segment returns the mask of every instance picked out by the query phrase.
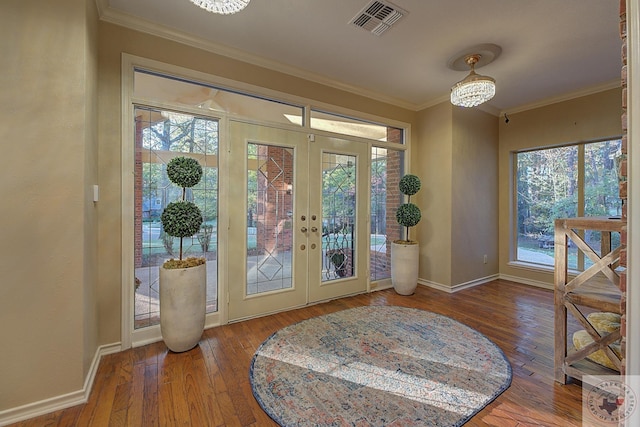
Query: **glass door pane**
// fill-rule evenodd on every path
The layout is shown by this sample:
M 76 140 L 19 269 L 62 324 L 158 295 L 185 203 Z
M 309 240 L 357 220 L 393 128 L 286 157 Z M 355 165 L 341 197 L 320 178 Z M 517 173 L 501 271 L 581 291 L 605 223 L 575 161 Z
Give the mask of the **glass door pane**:
M 309 139 L 305 133 L 233 121 L 229 128 L 230 139 L 229 164 L 234 165 L 229 172 L 229 239 L 228 246 L 229 320 L 237 320 L 304 305 L 310 303 L 366 291 L 368 282 L 367 272 L 369 245 L 368 218 L 369 182 L 368 171 L 370 156 L 368 145 L 341 139 L 316 136 Z
M 265 292 L 291 288 L 293 284 L 292 269 L 293 238 L 292 233 L 293 197 L 292 188 L 294 169 L 294 148 L 249 143 L 247 151 L 248 155 L 247 196 L 247 296 Z
M 229 203 L 227 207 L 229 217 L 228 266 L 229 320 L 236 320 L 301 306 L 307 303 L 308 250 L 306 233 L 301 229 L 308 227 L 307 212 L 307 192 L 309 177 L 307 173 L 308 150 L 306 134 L 272 127 L 231 121 L 229 126 L 230 148 L 228 155 L 229 164 L 234 166 L 229 169 Z
M 370 184 L 368 172 L 370 161 L 370 152 L 367 144 L 343 139 L 316 135 L 313 142 L 309 145 L 309 163 L 308 211 L 310 216 L 308 237 L 309 255 L 309 270 L 308 274 L 309 302 L 315 302 L 366 291 L 368 284 L 368 262 L 370 235 L 368 228 L 369 211 L 367 207 L 370 195 Z
M 322 247 L 324 254 L 321 280 L 324 282 L 354 276 L 355 247 L 354 243 L 356 218 L 356 181 L 357 173 L 355 156 L 325 152 L 322 157 Z

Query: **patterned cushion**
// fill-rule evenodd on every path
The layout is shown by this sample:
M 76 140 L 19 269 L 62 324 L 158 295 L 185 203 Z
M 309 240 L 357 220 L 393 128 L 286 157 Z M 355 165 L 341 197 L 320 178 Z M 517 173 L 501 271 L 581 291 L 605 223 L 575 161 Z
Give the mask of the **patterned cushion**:
M 595 312 L 597 313 L 592 313 L 587 316 L 587 319 L 600 334 L 605 333 L 612 332 L 620 328 L 620 320 L 621 316 L 619 314 L 606 312 Z
M 600 334 L 606 334 L 614 331 L 620 328 L 620 315 L 613 313 L 591 313 L 586 317 L 589 321 Z M 575 348 L 579 350 L 593 342 L 593 340 L 586 330 L 580 330 L 573 334 L 573 343 Z M 617 370 L 615 366 L 601 349 L 587 356 L 589 360 L 611 369 Z M 618 357 L 621 357 L 620 341 L 609 345 Z

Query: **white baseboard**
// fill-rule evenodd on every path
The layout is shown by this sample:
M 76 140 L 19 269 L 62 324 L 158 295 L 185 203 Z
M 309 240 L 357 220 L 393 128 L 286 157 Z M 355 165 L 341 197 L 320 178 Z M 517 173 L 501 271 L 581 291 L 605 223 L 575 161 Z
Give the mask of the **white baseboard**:
M 508 275 L 504 274 L 500 274 L 499 279 L 515 282 L 545 289 L 554 290 L 554 285 L 551 283 L 528 279 L 517 276 Z
M 370 283 L 369 291 L 371 292 L 383 290 L 393 288 L 393 285 L 390 277 L 386 279 L 384 279 L 373 282 Z
M 494 275 L 488 276 L 452 286 L 447 286 L 439 283 L 421 279 L 417 280 L 419 284 L 425 286 L 439 290 L 449 293 L 454 293 L 466 289 L 480 285 L 498 279 L 500 275 L 496 274 Z
M 59 410 L 86 403 L 92 388 L 101 358 L 103 356 L 121 351 L 121 346 L 120 342 L 101 346 L 97 349 L 86 377 L 84 385 L 82 389 L 69 393 L 1 411 L 0 412 L 0 426 L 4 426 Z
M 138 329 L 134 330 L 131 334 L 131 344 L 133 348 L 142 346 L 158 342 L 162 340 L 160 325 L 156 324 L 151 326 Z

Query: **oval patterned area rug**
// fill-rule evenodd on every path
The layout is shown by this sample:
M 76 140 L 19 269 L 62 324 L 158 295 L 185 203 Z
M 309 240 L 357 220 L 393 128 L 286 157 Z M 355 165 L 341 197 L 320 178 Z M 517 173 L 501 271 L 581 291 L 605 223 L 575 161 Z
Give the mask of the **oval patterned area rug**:
M 510 386 L 512 375 L 511 367 L 502 350 L 479 332 L 448 317 L 417 309 L 389 306 L 367 306 L 342 311 L 309 319 L 281 329 L 260 345 L 251 361 L 250 378 L 254 396 L 266 413 L 282 426 L 460 426 Z

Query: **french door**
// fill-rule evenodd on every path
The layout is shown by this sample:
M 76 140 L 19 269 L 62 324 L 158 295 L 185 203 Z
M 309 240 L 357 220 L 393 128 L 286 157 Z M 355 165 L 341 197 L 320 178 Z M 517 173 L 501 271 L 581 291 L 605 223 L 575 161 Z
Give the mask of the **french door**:
M 228 272 L 229 320 L 236 320 L 304 305 L 310 303 L 366 291 L 369 241 L 368 223 L 369 173 L 369 153 L 367 144 L 257 125 L 231 121 L 229 129 L 230 138 L 229 161 L 231 168 L 229 176 L 229 268 Z

